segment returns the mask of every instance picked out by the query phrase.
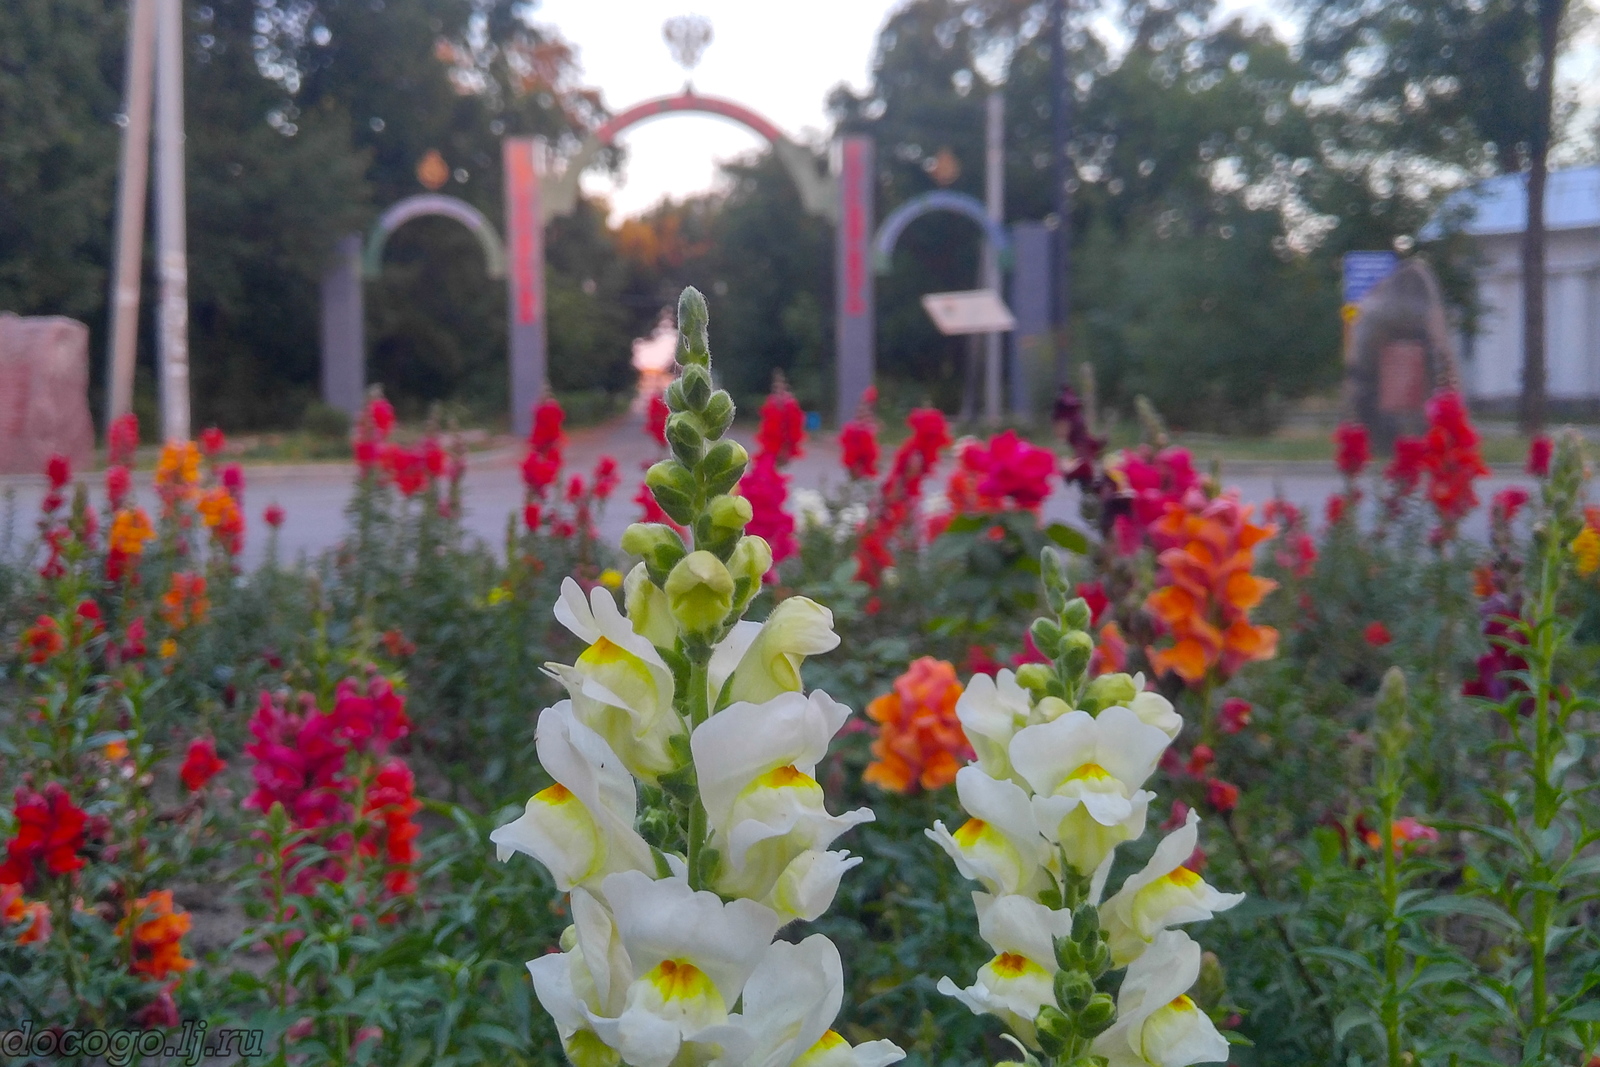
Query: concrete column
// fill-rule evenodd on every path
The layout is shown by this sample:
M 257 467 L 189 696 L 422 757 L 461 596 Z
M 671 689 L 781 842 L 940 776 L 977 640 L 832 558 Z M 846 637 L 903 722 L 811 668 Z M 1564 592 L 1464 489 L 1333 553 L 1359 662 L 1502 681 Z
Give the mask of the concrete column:
M 321 280 L 321 391 L 323 402 L 356 418 L 363 406 L 365 390 L 364 355 L 364 290 L 361 270 L 363 241 L 361 234 L 348 234 L 337 243 L 332 259 Z
M 852 418 L 866 389 L 873 384 L 875 373 L 875 301 L 871 246 L 874 229 L 875 157 L 874 142 L 867 136 L 854 135 L 843 138 L 836 146 L 836 163 L 839 209 L 836 236 L 835 282 L 836 298 L 836 420 L 840 425 Z
M 547 345 L 544 232 L 540 202 L 540 169 L 533 138 L 509 137 L 503 141 L 503 182 L 505 199 L 509 330 L 508 334 L 511 424 L 514 433 L 524 436 L 532 430 L 532 408 L 547 390 Z
M 985 204 L 987 217 L 997 225 L 1002 224 L 1004 216 L 1004 95 L 993 91 L 986 100 L 986 141 Z M 1002 413 L 1002 389 L 1003 335 L 992 332 L 984 337 L 984 418 L 987 425 L 994 426 L 1000 422 Z M 1003 295 L 998 248 L 986 240 L 984 244 L 982 265 L 983 287 Z
M 110 331 L 105 419 L 107 429 L 120 416 L 131 411 L 135 370 L 145 218 L 148 183 L 156 17 L 156 0 L 131 0 L 125 78 L 124 113 L 125 121 L 120 147 L 117 212 L 113 274 L 110 297 Z

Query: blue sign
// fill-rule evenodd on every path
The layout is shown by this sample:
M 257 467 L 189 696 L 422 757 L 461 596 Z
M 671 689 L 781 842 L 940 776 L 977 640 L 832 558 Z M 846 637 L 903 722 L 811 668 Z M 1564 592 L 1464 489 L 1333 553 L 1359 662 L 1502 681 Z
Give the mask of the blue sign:
M 1358 304 L 1370 290 L 1396 270 L 1399 259 L 1393 251 L 1359 251 L 1345 253 L 1342 258 L 1343 300 L 1348 305 Z

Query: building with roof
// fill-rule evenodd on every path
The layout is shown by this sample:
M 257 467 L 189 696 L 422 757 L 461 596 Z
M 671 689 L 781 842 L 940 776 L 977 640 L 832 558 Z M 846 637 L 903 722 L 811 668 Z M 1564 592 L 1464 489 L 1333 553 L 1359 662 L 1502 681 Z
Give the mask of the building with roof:
M 1511 408 L 1521 393 L 1522 347 L 1522 284 L 1521 239 L 1526 226 L 1526 174 L 1495 177 L 1452 195 L 1418 235 L 1425 242 L 1455 231 L 1467 235 L 1477 254 L 1477 294 L 1481 311 L 1475 334 L 1462 333 L 1459 349 L 1463 387 L 1478 406 L 1496 410 Z M 1545 194 L 1546 269 L 1547 392 L 1553 411 L 1600 412 L 1600 165 L 1550 172 Z

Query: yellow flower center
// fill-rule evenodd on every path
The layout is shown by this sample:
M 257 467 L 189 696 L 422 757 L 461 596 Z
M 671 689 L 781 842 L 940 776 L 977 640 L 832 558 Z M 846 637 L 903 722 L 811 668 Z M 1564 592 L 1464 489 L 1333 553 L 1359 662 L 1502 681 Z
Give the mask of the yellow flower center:
M 988 824 L 982 820 L 974 818 L 969 820 L 954 833 L 953 838 L 960 847 L 967 849 L 974 847 L 983 837 L 988 828 Z
M 999 955 L 992 960 L 991 967 L 997 976 L 1008 979 L 1020 978 L 1031 971 L 1041 970 L 1040 966 L 1021 954 L 1006 952 Z
M 776 789 L 816 786 L 815 780 L 801 772 L 792 764 L 773 769 L 762 776 L 754 783 L 760 787 Z
M 1201 884 L 1202 880 L 1200 875 L 1184 866 L 1180 866 L 1163 877 L 1165 881 L 1177 887 L 1188 889 Z
M 559 782 L 536 794 L 535 800 L 547 805 L 557 806 L 569 803 L 575 800 L 574 794 Z
M 715 986 L 704 972 L 688 961 L 668 959 L 659 964 L 644 978 L 653 985 L 664 1001 L 668 1002 L 707 998 L 720 998 Z
M 1068 781 L 1087 781 L 1102 782 L 1115 777 L 1097 763 L 1089 762 L 1081 766 L 1069 776 Z
M 590 665 L 607 665 L 619 662 L 629 658 L 631 654 L 602 635 L 587 649 L 579 657 L 579 662 Z

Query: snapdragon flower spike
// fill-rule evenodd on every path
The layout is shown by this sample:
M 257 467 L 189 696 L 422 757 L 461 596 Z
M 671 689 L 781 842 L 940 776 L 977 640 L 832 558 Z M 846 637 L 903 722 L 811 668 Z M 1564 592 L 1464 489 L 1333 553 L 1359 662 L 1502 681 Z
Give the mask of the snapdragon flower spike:
M 1036 620 L 1029 634 L 1047 661 L 974 678 L 955 708 L 976 755 L 956 776 L 957 796 L 970 819 L 953 833 L 939 822 L 927 834 L 949 854 L 962 874 L 982 884 L 986 892 L 974 893 L 980 935 L 996 953 L 966 988 L 945 976 L 937 987 L 976 1013 L 995 1015 L 1047 1067 L 1077 1067 L 1101 1058 L 1115 1067 L 1173 1067 L 1226 1060 L 1228 1043 L 1186 992 L 1199 977 L 1200 946 L 1170 927 L 1211 917 L 1243 900 L 1242 894 L 1221 894 L 1185 865 L 1197 845 L 1199 817 L 1190 811 L 1183 826 L 1164 839 L 1144 868 L 1101 904 L 1117 847 L 1144 834 L 1152 792 L 1143 788 L 1184 723 L 1166 699 L 1144 689 L 1144 677 L 1110 673 L 1089 679 L 1091 609 L 1073 591 L 1058 557 L 1047 549 L 1041 563 L 1052 618 Z M 1115 1002 L 1109 973 L 1127 967 Z
M 733 418 L 732 400 L 712 385 L 704 300 L 688 289 L 679 307 L 681 377 L 666 390 L 665 442 L 672 454 L 649 469 L 646 486 L 672 523 L 636 523 L 624 534 L 622 549 L 640 558 L 622 582 L 623 606 L 601 585 L 587 592 L 568 578 L 555 609 L 556 618 L 588 647 L 570 664 L 546 664 L 569 698 L 541 712 L 535 737 L 540 764 L 555 782 L 529 799 L 520 814 L 490 834 L 502 862 L 519 852 L 537 859 L 570 896 L 572 921 L 556 951 L 528 963 L 536 995 L 556 1024 L 567 1058 L 578 1067 L 673 1067 L 883 1067 L 904 1057 L 892 1043 L 877 1040 L 853 1047 L 831 1028 L 843 1000 L 843 971 L 838 949 L 822 934 L 794 944 L 773 939 L 787 922 L 820 918 L 833 900 L 843 875 L 860 861 L 834 845 L 841 835 L 874 816 L 868 808 L 833 815 L 815 773 L 851 710 L 802 684 L 803 661 L 839 645 L 830 610 L 801 596 L 782 601 L 761 624 L 742 618 L 774 562 L 769 542 L 745 532 L 754 514 L 749 500 L 731 494 L 749 462 L 741 446 L 723 437 Z

